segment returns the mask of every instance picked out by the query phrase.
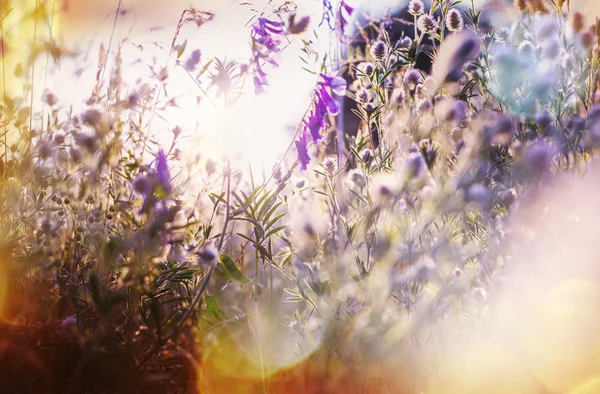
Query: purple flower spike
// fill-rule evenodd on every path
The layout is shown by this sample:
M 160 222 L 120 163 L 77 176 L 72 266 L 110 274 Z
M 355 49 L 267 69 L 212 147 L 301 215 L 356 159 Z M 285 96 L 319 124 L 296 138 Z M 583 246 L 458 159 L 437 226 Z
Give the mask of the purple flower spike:
M 338 101 L 331 96 L 326 88 L 324 86 L 320 88 L 319 95 L 321 100 L 320 105 L 324 105 L 329 113 L 333 115 L 337 115 L 340 110 L 339 106 Z
M 304 129 L 299 139 L 295 141 L 295 144 L 298 155 L 298 159 L 300 163 L 301 171 L 305 171 L 310 161 L 310 157 L 308 153 L 308 146 L 306 130 Z
M 322 139 L 321 130 L 326 127 L 325 121 L 325 117 L 327 112 L 326 109 L 321 106 L 316 106 L 314 110 L 310 114 L 308 122 L 306 122 L 306 127 L 310 131 L 311 137 L 314 143 L 316 143 Z
M 320 74 L 321 78 L 324 80 L 324 84 L 330 88 L 336 94 L 341 95 L 345 94 L 346 89 L 347 85 L 346 81 L 343 78 L 339 77 L 330 77 L 323 74 Z
M 354 8 L 348 5 L 345 1 L 346 0 L 342 0 L 339 7 L 338 14 L 338 21 L 341 33 L 343 34 L 346 27 L 348 23 L 348 19 L 352 16 L 354 12 Z M 347 16 L 344 15 L 344 11 L 346 15 L 347 13 Z
M 275 21 L 263 17 L 259 17 L 252 28 L 252 50 L 253 56 L 249 64 L 253 64 L 255 92 L 257 95 L 264 92 L 264 87 L 268 85 L 265 73 L 262 68 L 262 64 L 269 63 L 275 67 L 279 66 L 273 58 L 274 54 L 280 51 L 280 47 L 281 42 L 277 37 L 285 34 L 283 27 L 283 22 Z
M 171 191 L 170 179 L 170 175 L 167 160 L 167 158 L 161 148 L 157 156 L 156 171 L 158 183 L 167 194 Z
M 307 120 L 303 120 L 305 125 L 302 136 L 296 143 L 299 161 L 303 170 L 305 170 L 307 165 L 310 161 L 307 149 L 307 129 L 310 133 L 312 141 L 315 144 L 323 138 L 321 132 L 326 126 L 326 120 L 327 114 L 336 115 L 340 112 L 340 107 L 338 101 L 332 94 L 343 95 L 346 89 L 346 82 L 342 78 L 336 77 L 331 77 L 320 73 L 320 80 L 318 81 L 314 96 L 313 109 L 310 113 Z

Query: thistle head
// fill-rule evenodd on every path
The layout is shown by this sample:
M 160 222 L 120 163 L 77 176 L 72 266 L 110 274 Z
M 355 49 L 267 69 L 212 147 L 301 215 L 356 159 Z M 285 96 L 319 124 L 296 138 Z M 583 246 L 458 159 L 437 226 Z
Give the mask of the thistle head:
M 409 2 L 408 9 L 408 13 L 414 16 L 419 16 L 423 14 L 425 10 L 425 8 L 424 4 L 422 0 L 412 0 Z
M 386 57 L 388 55 L 389 49 L 388 45 L 383 41 L 376 41 L 371 47 L 370 52 L 373 58 L 378 61 L 383 61 Z
M 464 21 L 460 11 L 455 8 L 451 8 L 448 12 L 446 16 L 446 25 L 449 31 L 454 32 L 458 32 L 463 30 L 464 26 Z

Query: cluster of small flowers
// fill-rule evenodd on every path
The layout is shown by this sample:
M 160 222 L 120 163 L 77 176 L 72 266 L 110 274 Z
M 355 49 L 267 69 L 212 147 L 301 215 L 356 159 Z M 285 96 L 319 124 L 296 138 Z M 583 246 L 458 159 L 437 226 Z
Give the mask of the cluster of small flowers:
M 264 92 L 264 87 L 268 85 L 267 75 L 263 68 L 266 63 L 276 66 L 278 65 L 273 56 L 280 51 L 281 38 L 285 33 L 283 29 L 284 23 L 280 21 L 276 21 L 260 16 L 252 27 L 252 56 L 251 63 L 254 75 L 253 80 L 256 94 L 260 94 Z

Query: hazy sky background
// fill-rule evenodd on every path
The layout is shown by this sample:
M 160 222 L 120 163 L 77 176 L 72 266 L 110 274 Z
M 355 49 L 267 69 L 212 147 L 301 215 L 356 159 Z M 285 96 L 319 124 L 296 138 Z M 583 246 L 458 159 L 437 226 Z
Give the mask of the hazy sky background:
M 299 36 L 281 53 L 279 69 L 268 68 L 270 86 L 266 94 L 258 97 L 250 94 L 241 99 L 235 107 L 226 107 L 218 100 L 205 100 L 198 106 L 193 96 L 200 93 L 181 69 L 171 74 L 170 95 L 181 96 L 179 109 L 170 111 L 165 121 L 158 119 L 152 123 L 153 132 L 166 138 L 170 136 L 169 130 L 178 125 L 197 140 L 202 139 L 201 145 L 185 144 L 186 148 L 202 154 L 217 157 L 226 151 L 241 155 L 256 165 L 267 168 L 278 159 L 290 142 L 294 124 L 298 124 L 309 104 L 316 77 L 301 69 L 303 65 L 299 59 L 301 44 Z M 250 58 L 250 28 L 247 24 L 258 11 L 268 11 L 268 0 L 249 1 L 211 0 L 123 0 L 112 43 L 109 66 L 120 43 L 127 39 L 122 48 L 126 83 L 131 84 L 146 80 L 150 71 L 147 65 L 156 59 L 157 67 L 166 63 L 166 51 L 152 44 L 161 43 L 167 49 L 171 41 L 182 10 L 191 6 L 215 13 L 214 20 L 200 28 L 190 24 L 181 31 L 178 43 L 188 40 L 188 53 L 197 48 L 202 49 L 202 64 L 213 57 L 233 59 L 243 62 Z M 83 54 L 74 61 L 62 61 L 59 67 L 49 67 L 47 83 L 37 83 L 34 95 L 34 111 L 41 111 L 41 98 L 44 85 L 57 93 L 63 105 L 81 103 L 89 96 L 95 81 L 96 66 L 100 44 L 109 42 L 118 0 L 56 0 L 54 37 L 68 48 L 75 48 Z M 322 12 L 322 0 L 299 0 L 299 14 L 312 16 L 311 27 L 319 30 L 319 39 L 315 46 L 323 54 L 333 45 L 326 28 L 317 28 Z M 409 2 L 406 0 L 348 0 L 348 4 L 382 14 L 390 6 Z M 591 23 L 600 8 L 600 2 L 596 0 L 571 0 L 571 8 L 584 11 Z M 31 37 L 32 25 L 7 22 L 6 31 L 16 37 Z M 24 11 L 35 4 L 35 0 L 14 0 L 11 18 L 15 22 Z M 45 80 L 45 58 L 36 63 L 37 81 Z M 48 26 L 38 26 L 38 40 L 48 36 Z M 311 34 L 306 33 L 301 38 L 313 38 Z M 6 69 L 12 70 L 15 64 L 11 63 Z

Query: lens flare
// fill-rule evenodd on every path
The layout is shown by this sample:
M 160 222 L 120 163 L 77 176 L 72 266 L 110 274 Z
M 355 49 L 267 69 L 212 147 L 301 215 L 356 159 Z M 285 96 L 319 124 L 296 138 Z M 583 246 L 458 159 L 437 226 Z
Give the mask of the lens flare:
M 199 378 L 201 392 L 213 393 L 226 392 L 228 387 L 240 393 L 251 393 L 266 385 L 279 384 L 304 367 L 318 350 L 321 343 L 322 333 L 318 318 L 314 316 L 290 325 L 283 324 L 284 312 L 280 306 L 258 300 L 244 321 L 226 325 L 218 329 L 206 338 L 202 357 Z

